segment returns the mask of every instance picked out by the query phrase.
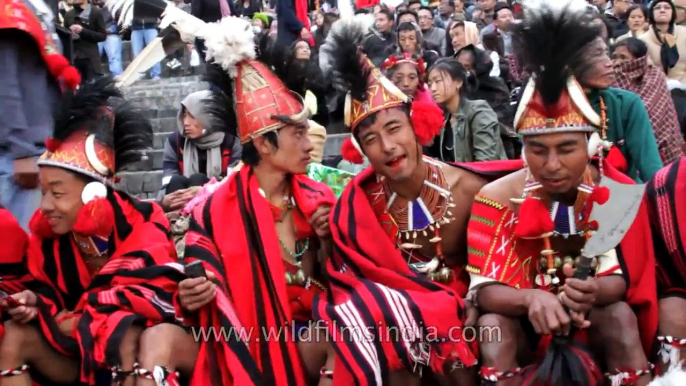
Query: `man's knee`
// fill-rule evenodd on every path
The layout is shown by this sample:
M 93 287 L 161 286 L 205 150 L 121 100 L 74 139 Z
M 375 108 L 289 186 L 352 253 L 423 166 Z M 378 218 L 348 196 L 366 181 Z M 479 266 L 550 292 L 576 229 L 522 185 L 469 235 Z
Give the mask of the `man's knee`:
M 185 333 L 181 328 L 175 325 L 166 323 L 162 323 L 148 328 L 141 333 L 139 343 L 139 355 L 141 362 L 146 359 L 161 360 L 166 360 L 171 357 L 174 351 L 174 343 L 178 340 L 173 337 L 180 333 Z
M 479 332 L 479 343 L 481 354 L 485 357 L 491 357 L 501 355 L 503 350 L 510 350 L 514 353 L 516 348 L 517 324 L 517 320 L 503 315 L 492 313 L 481 315 L 477 322 L 477 328 Z M 492 332 L 498 332 L 498 338 L 493 338 Z M 487 333 L 483 332 L 490 331 Z
M 23 324 L 12 321 L 8 321 L 4 323 L 4 334 L 0 342 L 0 358 L 26 358 L 34 347 L 36 347 L 39 339 L 41 339 L 39 331 L 32 325 Z
M 139 346 L 139 342 L 141 337 L 144 330 L 141 326 L 130 326 L 127 330 L 120 344 L 120 350 L 122 357 L 127 357 L 134 358 L 137 354 Z
M 663 335 L 668 335 L 680 338 L 686 338 L 686 299 L 675 297 L 669 297 L 660 300 L 659 305 L 659 332 Z
M 626 347 L 630 347 L 640 343 L 638 332 L 638 322 L 635 314 L 629 305 L 625 302 L 619 302 L 600 308 L 594 308 L 592 312 L 594 313 L 591 325 L 595 324 L 602 337 Z

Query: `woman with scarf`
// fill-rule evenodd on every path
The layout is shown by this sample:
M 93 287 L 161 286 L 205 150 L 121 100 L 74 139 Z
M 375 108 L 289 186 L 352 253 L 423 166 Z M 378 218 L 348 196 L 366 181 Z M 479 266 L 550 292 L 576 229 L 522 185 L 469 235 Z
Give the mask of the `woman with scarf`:
M 162 188 L 159 195 L 161 199 L 161 205 L 167 212 L 181 209 L 195 194 L 200 187 L 212 178 L 220 179 L 226 175 L 228 168 L 240 160 L 241 148 L 240 141 L 236 141 L 234 136 L 226 134 L 214 120 L 206 108 L 205 103 L 213 95 L 211 91 L 203 90 L 188 95 L 182 102 L 177 117 L 178 131 L 169 135 L 165 144 L 163 162 L 163 173 Z
M 491 60 L 494 64 L 491 69 L 490 76 L 497 77 L 501 76 L 500 65 L 500 57 L 497 52 L 484 49 L 480 37 L 478 28 L 475 22 L 464 22 L 459 21 L 451 23 L 446 30 L 446 57 L 455 57 L 456 52 L 467 46 L 471 45 L 487 52 Z
M 649 63 L 647 54 L 648 50 L 646 44 L 640 40 L 632 37 L 621 41 L 614 46 L 613 61 L 616 77 L 614 86 L 638 94 L 646 107 L 664 165 L 668 164 L 680 158 L 683 154 L 681 147 L 683 140 L 681 135 L 675 107 L 666 83 L 667 79 L 662 71 Z
M 649 20 L 650 26 L 647 32 L 638 37 L 647 44 L 649 57 L 657 67 L 662 69 L 667 76 L 667 78 L 679 81 L 682 85 L 686 85 L 686 27 L 675 24 L 676 18 L 676 9 L 674 3 L 669 0 L 656 0 L 651 3 L 649 10 Z
M 426 79 L 426 65 L 423 58 L 407 53 L 399 55 L 392 55 L 383 62 L 382 69 L 386 77 L 392 81 L 401 91 L 414 100 L 419 100 L 423 102 L 427 102 L 434 103 L 425 81 Z

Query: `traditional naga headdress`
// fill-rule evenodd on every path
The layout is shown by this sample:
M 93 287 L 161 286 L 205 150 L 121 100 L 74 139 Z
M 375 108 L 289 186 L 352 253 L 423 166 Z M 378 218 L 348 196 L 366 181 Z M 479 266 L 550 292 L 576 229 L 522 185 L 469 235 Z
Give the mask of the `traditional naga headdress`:
M 116 173 L 126 167 L 147 158 L 144 151 L 151 148 L 153 135 L 151 125 L 141 112 L 124 100 L 121 92 L 115 85 L 111 77 L 103 77 L 91 83 L 84 84 L 74 93 L 63 98 L 60 114 L 56 119 L 52 137 L 46 140 L 47 151 L 39 158 L 37 165 L 62 168 L 94 180 L 85 186 L 81 196 L 84 204 L 74 227 L 74 232 L 90 235 L 112 225 L 113 217 L 112 209 L 106 198 L 113 189 L 117 180 Z
M 205 41 L 207 49 L 208 67 L 208 79 L 212 84 L 221 89 L 224 93 L 214 93 L 212 98 L 207 102 L 209 111 L 218 117 L 224 117 L 225 126 L 237 128 L 237 134 L 243 144 L 266 133 L 281 129 L 284 125 L 304 122 L 311 116 L 311 112 L 305 105 L 302 97 L 289 89 L 279 77 L 273 73 L 269 65 L 257 59 L 255 46 L 253 29 L 249 21 L 236 17 L 227 17 L 216 23 L 208 23 L 206 27 Z
M 396 66 L 405 63 L 411 64 L 417 68 L 419 76 L 419 83 L 421 87 L 424 83 L 424 79 L 426 74 L 427 67 L 426 63 L 422 57 L 408 53 L 392 54 L 382 63 L 382 70 L 385 72 L 392 69 Z
M 333 78 L 337 88 L 346 93 L 344 116 L 345 125 L 350 129 L 353 135 L 345 141 L 342 147 L 342 158 L 354 163 L 363 163 L 362 151 L 355 138 L 358 125 L 366 118 L 382 110 L 405 106 L 409 107 L 411 122 L 419 142 L 423 145 L 427 145 L 439 134 L 444 122 L 442 110 L 436 104 L 414 101 L 395 86 L 359 49 L 362 41 L 368 31 L 368 26 L 363 16 L 340 20 L 333 26 L 321 51 L 330 56 L 332 67 L 325 72 L 325 78 Z

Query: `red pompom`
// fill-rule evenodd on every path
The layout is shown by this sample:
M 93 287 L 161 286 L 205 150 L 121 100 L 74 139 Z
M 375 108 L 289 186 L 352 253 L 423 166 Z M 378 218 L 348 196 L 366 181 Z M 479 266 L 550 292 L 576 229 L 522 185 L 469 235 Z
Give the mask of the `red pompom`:
M 605 187 L 595 186 L 589 198 L 591 203 L 596 204 L 602 205 L 606 203 L 608 201 L 610 193 L 609 189 Z
M 628 171 L 628 164 L 625 157 L 621 152 L 616 146 L 612 146 L 606 157 L 605 156 L 605 161 L 619 171 L 624 172 Z
M 60 141 L 55 139 L 51 137 L 46 139 L 45 144 L 48 152 L 53 153 L 57 151 L 61 144 L 61 142 Z
M 96 198 L 87 203 L 80 209 L 75 223 L 72 230 L 79 235 L 88 236 L 97 236 L 107 238 L 110 234 L 114 225 L 114 213 L 111 203 L 105 198 Z
M 444 124 L 444 120 L 443 111 L 434 102 L 423 102 L 414 100 L 412 103 L 411 110 L 411 121 L 416 135 L 421 145 L 426 146 L 432 142 L 435 136 L 439 135 Z
M 51 226 L 49 224 L 49 220 L 47 216 L 45 216 L 41 209 L 37 209 L 34 213 L 29 223 L 29 229 L 32 235 L 36 236 L 43 239 L 53 238 L 57 236 L 52 230 Z
M 542 200 L 531 197 L 529 197 L 524 200 L 520 207 L 519 216 L 515 230 L 515 236 L 522 238 L 537 238 L 554 230 L 554 223 L 550 216 L 550 211 L 544 204 Z
M 364 162 L 363 156 L 357 148 L 353 144 L 351 138 L 347 138 L 343 143 L 341 147 L 341 154 L 344 159 L 354 164 L 363 164 Z
M 72 67 L 66 58 L 59 54 L 54 54 L 46 57 L 46 64 L 50 73 L 57 79 L 62 80 L 69 89 L 74 90 L 79 85 L 81 80 L 80 75 L 76 69 Z

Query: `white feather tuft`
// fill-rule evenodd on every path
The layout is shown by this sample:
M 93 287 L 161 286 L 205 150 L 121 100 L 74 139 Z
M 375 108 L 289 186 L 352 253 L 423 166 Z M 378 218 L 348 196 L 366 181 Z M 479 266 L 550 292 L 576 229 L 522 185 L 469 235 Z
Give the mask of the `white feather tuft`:
M 686 371 L 678 366 L 676 366 L 671 369 L 664 375 L 655 379 L 647 385 L 649 386 L 682 386 L 686 385 Z
M 187 43 L 193 43 L 196 38 L 204 38 L 204 34 L 207 23 L 196 17 L 189 14 L 178 8 L 173 3 L 166 7 L 159 24 L 159 29 L 162 30 L 170 25 L 179 32 L 182 40 Z
M 551 11 L 558 17 L 564 12 L 574 13 L 573 14 L 586 12 L 589 4 L 586 0 L 524 0 L 522 4 L 527 13 L 539 14 Z
M 107 0 L 105 7 L 106 6 L 110 14 L 115 18 L 116 18 L 115 22 L 120 26 L 122 30 L 129 28 L 131 26 L 133 18 L 133 6 L 134 0 Z
M 250 22 L 241 18 L 229 16 L 216 23 L 208 23 L 204 29 L 205 43 L 207 50 L 207 61 L 212 60 L 219 65 L 233 77 L 236 77 L 236 65 L 242 61 L 255 59 L 256 55 L 253 29 Z

